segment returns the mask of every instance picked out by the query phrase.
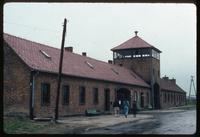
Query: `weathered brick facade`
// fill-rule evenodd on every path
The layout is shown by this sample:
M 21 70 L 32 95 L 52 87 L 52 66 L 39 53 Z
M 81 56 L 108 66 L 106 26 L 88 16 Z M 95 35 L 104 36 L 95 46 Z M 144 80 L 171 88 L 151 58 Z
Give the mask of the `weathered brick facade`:
M 110 112 L 112 112 L 112 102 L 114 101 L 115 97 L 115 89 L 125 88 L 129 90 L 130 90 L 132 96 L 136 91 L 139 95 L 140 92 L 144 93 L 144 106 L 147 107 L 148 105 L 147 98 L 146 100 L 146 95 L 149 91 L 150 90 L 146 88 L 136 87 L 120 84 L 94 80 L 88 79 L 63 76 L 61 86 L 59 108 L 59 115 L 61 116 L 77 114 L 84 114 L 85 110 L 89 108 L 95 108 L 103 112 L 105 111 L 105 106 L 104 99 L 105 101 L 104 92 L 105 88 L 110 90 Z M 54 114 L 55 105 L 55 101 L 57 86 L 57 75 L 45 73 L 40 73 L 36 76 L 36 80 L 35 86 L 36 84 L 35 92 L 36 90 L 35 99 L 35 104 L 34 115 L 37 117 L 53 116 Z M 41 83 L 44 83 L 42 82 L 49 83 L 50 85 L 50 89 L 51 101 L 49 106 L 41 106 Z M 69 104 L 67 105 L 63 105 L 62 102 L 62 89 L 63 85 L 69 85 L 70 89 L 70 93 Z M 80 104 L 79 103 L 79 86 L 84 86 L 86 89 L 86 101 L 84 105 Z M 98 88 L 98 97 L 99 101 L 98 105 L 93 103 L 93 98 L 92 89 L 94 88 Z M 134 96 L 130 99 L 133 100 Z
M 4 43 L 4 68 L 3 72 L 4 76 L 3 87 L 4 92 L 3 93 L 3 99 L 4 113 L 13 112 L 17 112 L 22 113 L 26 115 L 29 115 L 29 109 L 30 89 L 30 71 L 28 67 L 19 57 L 11 48 Z
M 161 90 L 161 104 L 162 108 L 174 107 L 179 106 L 185 105 L 186 101 L 186 94 L 174 91 Z
M 147 94 L 149 91 L 149 89 L 136 86 L 132 86 L 124 84 L 88 79 L 68 76 L 63 76 L 61 86 L 59 108 L 59 115 L 62 116 L 78 114 L 84 114 L 85 110 L 89 108 L 95 108 L 103 112 L 105 111 L 105 101 L 104 90 L 109 88 L 110 92 L 110 112 L 114 111 L 113 110 L 112 103 L 114 101 L 116 94 L 116 90 L 122 88 L 129 89 L 131 97 L 131 102 L 135 97 L 137 92 L 137 96 L 138 104 L 140 101 L 141 93 L 145 94 L 144 95 L 144 107 L 148 106 L 147 98 Z M 5 45 L 4 48 L 4 57 L 5 55 L 4 62 L 4 111 L 5 115 L 11 113 L 22 112 L 28 116 L 30 112 L 30 106 L 31 80 L 31 71 L 29 67 L 24 64 L 24 63 L 18 56 L 9 46 Z M 35 76 L 35 87 L 34 102 L 34 106 L 33 115 L 36 117 L 51 117 L 54 115 L 55 107 L 55 101 L 57 89 L 57 75 L 55 74 L 41 72 L 37 72 Z M 46 106 L 41 106 L 41 83 L 50 83 L 50 104 Z M 69 100 L 70 100 L 68 105 L 62 105 L 62 85 L 69 85 L 70 89 L 70 96 Z M 86 101 L 84 105 L 79 105 L 79 86 L 84 86 L 86 89 Z M 99 103 L 94 105 L 93 101 L 93 97 L 92 90 L 94 87 L 98 88 L 98 95 Z M 140 104 L 137 105 L 140 106 Z
M 151 72 L 152 70 L 153 71 L 152 69 L 151 71 L 151 68 L 152 66 L 154 70 L 154 76 L 155 75 L 154 77 L 156 78 L 155 81 L 158 81 L 157 78 L 160 77 L 160 61 L 156 59 L 152 58 L 124 58 L 122 59 L 114 59 L 114 62 L 115 64 L 120 66 L 121 64 L 124 68 L 125 67 L 134 71 L 148 83 L 150 84 L 151 78 Z
M 112 104 L 118 95 L 129 99 L 132 108 L 132 101 L 136 99 L 138 108 L 147 108 L 152 106 L 152 100 L 154 104 L 159 103 L 159 108 L 165 108 L 174 106 L 185 105 L 186 94 L 176 85 L 175 80 L 168 80 L 168 79 L 161 84 L 160 71 L 160 60 L 152 57 L 151 56 L 138 58 L 130 58 L 114 59 L 114 64 L 103 63 L 99 61 L 87 58 L 85 54 L 81 56 L 70 52 L 73 52 L 72 48 L 71 51 L 64 51 L 67 53 L 63 56 L 66 58 L 65 63 L 71 62 L 72 66 L 66 65 L 63 68 L 65 72 L 62 77 L 59 101 L 59 114 L 60 116 L 84 114 L 86 109 L 91 108 L 95 108 L 103 112 L 113 112 Z M 58 76 L 57 73 L 58 56 L 60 51 L 58 49 L 52 48 L 36 43 L 8 35 L 6 37 L 7 42 L 4 43 L 4 86 L 3 91 L 4 114 L 23 114 L 31 117 L 53 117 L 55 112 Z M 46 105 L 42 104 L 42 84 L 45 83 L 49 85 L 50 97 L 50 102 Z M 69 104 L 63 104 L 63 86 L 69 86 Z M 79 100 L 80 94 L 80 86 L 85 87 L 85 104 L 80 104 Z M 98 89 L 98 102 L 96 105 L 93 101 L 94 98 L 93 92 L 94 87 Z M 49 57 L 43 53 L 41 53 L 47 51 L 52 55 Z M 110 98 L 106 100 L 106 93 L 107 89 Z M 81 64 L 83 68 L 78 68 Z M 10 42 L 10 46 L 6 44 Z M 22 49 L 18 46 L 23 46 Z M 30 54 L 33 56 L 28 56 Z

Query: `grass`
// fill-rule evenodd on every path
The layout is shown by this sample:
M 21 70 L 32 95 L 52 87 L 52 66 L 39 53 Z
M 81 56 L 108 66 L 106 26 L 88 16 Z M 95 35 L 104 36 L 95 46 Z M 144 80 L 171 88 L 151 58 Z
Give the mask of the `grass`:
M 29 134 L 36 133 L 41 130 L 45 128 L 49 128 L 50 127 L 55 126 L 55 124 L 48 122 L 39 122 L 31 121 L 31 120 L 27 118 L 13 117 L 4 117 L 3 125 L 4 127 L 4 132 L 7 134 Z

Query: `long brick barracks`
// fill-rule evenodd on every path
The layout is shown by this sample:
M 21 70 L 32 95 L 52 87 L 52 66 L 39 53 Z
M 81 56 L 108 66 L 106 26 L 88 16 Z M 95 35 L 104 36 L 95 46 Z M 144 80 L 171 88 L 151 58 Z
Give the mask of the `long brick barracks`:
M 176 106 L 185 105 L 186 97 L 186 92 L 181 89 L 176 83 L 174 78 L 170 79 L 167 77 L 160 78 L 160 50 L 146 42 L 138 36 L 136 30 L 135 36 L 118 46 L 111 49 L 113 53 L 113 59 L 106 62 L 101 61 L 88 57 L 86 53 L 84 52 L 80 55 L 73 52 L 73 47 L 65 47 L 64 50 L 63 60 L 62 77 L 59 101 L 59 116 L 79 115 L 84 114 L 86 109 L 95 108 L 103 113 L 109 113 L 113 111 L 112 104 L 116 98 L 122 101 L 127 98 L 131 103 L 135 99 L 139 109 L 151 108 L 154 109 L 161 109 Z M 29 118 L 46 117 L 50 117 L 54 116 L 56 100 L 58 75 L 59 66 L 60 50 L 56 48 L 7 34 L 4 34 L 4 90 L 3 95 L 4 115 L 14 114 L 22 114 L 31 117 Z

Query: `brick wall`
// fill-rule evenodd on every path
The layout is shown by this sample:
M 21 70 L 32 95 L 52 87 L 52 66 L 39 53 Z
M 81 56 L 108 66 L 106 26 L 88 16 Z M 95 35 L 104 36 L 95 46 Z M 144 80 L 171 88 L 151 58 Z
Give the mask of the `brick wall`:
M 132 86 L 121 84 L 114 83 L 103 81 L 87 79 L 83 78 L 67 77 L 66 76 L 62 78 L 60 97 L 59 110 L 60 116 L 75 114 L 83 114 L 87 108 L 94 108 L 98 109 L 104 113 L 105 106 L 104 89 L 109 88 L 110 90 L 110 102 L 113 102 L 115 98 L 115 90 L 121 88 L 125 88 L 129 90 L 131 95 L 137 92 L 138 103 L 140 100 L 140 93 L 143 92 L 144 94 L 144 106 L 148 106 L 148 103 L 146 97 L 147 92 L 151 92 L 148 88 L 144 88 L 136 86 Z M 26 64 L 22 61 L 10 47 L 4 44 L 4 95 L 3 99 L 4 107 L 4 114 L 15 113 L 22 113 L 29 116 L 30 92 L 30 82 L 31 74 L 30 70 Z M 35 80 L 35 84 L 34 107 L 34 116 L 39 117 L 50 117 L 54 115 L 55 104 L 57 88 L 57 75 L 53 74 L 38 72 L 40 73 L 36 73 Z M 41 106 L 41 83 L 50 83 L 50 106 Z M 69 105 L 62 105 L 62 85 L 69 85 L 70 89 Z M 84 105 L 79 105 L 79 86 L 85 86 L 86 92 L 86 101 Z M 98 88 L 99 102 L 98 104 L 93 104 L 93 88 Z M 110 105 L 110 112 L 114 111 L 112 105 Z M 133 100 L 133 95 L 131 100 Z
M 118 88 L 125 88 L 131 91 L 131 95 L 134 92 L 138 92 L 138 96 L 140 92 L 144 92 L 145 100 L 143 105 L 148 106 L 148 104 L 146 101 L 146 95 L 149 90 L 145 88 L 136 87 L 132 86 L 127 86 L 122 84 L 118 84 L 101 81 L 77 78 L 71 77 L 66 77 L 66 76 L 62 78 L 62 79 L 60 95 L 59 110 L 59 115 L 62 116 L 74 114 L 83 114 L 87 108 L 95 108 L 101 111 L 102 112 L 104 112 L 105 105 L 104 102 L 105 101 L 104 96 L 104 89 L 109 88 L 110 90 L 110 102 L 113 102 L 115 98 L 115 89 Z M 37 117 L 45 117 L 52 116 L 54 115 L 55 101 L 57 89 L 57 76 L 52 74 L 43 73 L 39 73 L 36 77 L 35 99 L 35 108 L 34 115 Z M 49 83 L 50 85 L 50 89 L 51 101 L 49 106 L 41 106 L 41 84 L 42 82 Z M 70 89 L 70 92 L 69 105 L 63 105 L 62 102 L 62 86 L 64 85 L 69 85 Z M 86 90 L 86 100 L 84 105 L 80 105 L 79 102 L 79 86 L 84 86 Z M 94 87 L 98 88 L 99 102 L 98 104 L 93 104 L 93 94 L 92 92 Z M 112 105 L 110 105 L 110 112 L 114 111 L 113 110 Z
M 29 115 L 29 108 L 30 88 L 29 84 L 30 80 L 30 72 L 28 68 L 23 62 L 7 44 L 4 44 L 4 58 L 3 81 L 3 98 L 4 114 L 19 113 L 19 112 L 25 114 L 25 115 Z
M 161 99 L 162 105 L 161 103 L 161 108 L 166 108 L 180 106 L 185 105 L 186 101 L 186 95 L 187 94 L 178 92 L 163 90 L 161 90 Z M 166 100 L 165 98 L 166 95 Z M 169 95 L 169 100 L 168 98 Z
M 160 61 L 156 59 L 152 58 L 135 58 L 127 59 L 129 58 L 125 59 L 127 58 L 123 59 L 115 59 L 114 62 L 116 65 L 120 65 L 121 64 L 125 67 L 129 69 L 132 69 L 133 70 L 147 82 L 150 83 L 151 77 L 151 65 L 152 65 L 154 69 L 154 74 L 155 72 L 154 76 L 156 81 L 158 81 L 158 77 L 160 77 Z M 159 72 L 159 76 L 158 74 Z

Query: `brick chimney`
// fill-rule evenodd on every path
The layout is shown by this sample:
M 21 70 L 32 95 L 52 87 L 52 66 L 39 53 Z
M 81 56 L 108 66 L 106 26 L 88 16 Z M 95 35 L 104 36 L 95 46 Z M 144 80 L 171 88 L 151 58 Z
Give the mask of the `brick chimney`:
M 166 75 L 161 79 L 168 80 L 169 80 L 169 79 Z
M 87 56 L 87 53 L 86 52 L 82 52 L 82 56 Z
M 73 47 L 64 47 L 65 51 L 72 52 L 73 52 Z
M 110 64 L 113 64 L 113 61 L 112 60 L 108 60 L 109 65 Z
M 176 84 L 176 79 L 173 78 L 169 80 L 175 84 Z

